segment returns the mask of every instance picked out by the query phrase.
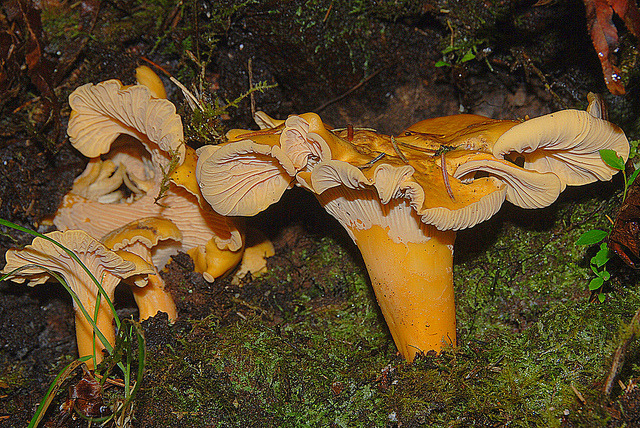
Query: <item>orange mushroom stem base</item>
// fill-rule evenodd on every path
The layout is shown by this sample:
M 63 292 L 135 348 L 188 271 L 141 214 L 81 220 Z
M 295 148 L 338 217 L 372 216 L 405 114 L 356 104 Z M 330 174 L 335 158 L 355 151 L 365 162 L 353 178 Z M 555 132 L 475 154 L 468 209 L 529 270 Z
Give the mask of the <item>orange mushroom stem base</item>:
M 453 246 L 455 239 L 455 231 L 439 231 L 432 226 L 426 230 L 431 236 L 425 236 L 427 242 L 395 242 L 389 236 L 387 229 L 374 224 L 371 228 L 365 230 L 359 229 L 351 230 L 355 241 L 364 259 L 378 302 L 397 347 L 401 354 L 409 361 L 413 361 L 417 353 L 433 350 L 440 351 L 443 345 L 456 345 L 456 324 L 453 282 Z
M 159 271 L 155 274 L 148 275 L 148 284 L 143 287 L 132 287 L 132 291 L 139 310 L 139 315 L 141 322 L 156 315 L 160 311 L 167 313 L 169 322 L 172 323 L 177 319 L 177 310 L 171 294 L 165 288 L 164 282 L 160 276 Z
M 75 324 L 78 350 L 79 356 L 88 356 L 94 354 L 93 327 L 90 322 L 86 319 L 81 310 L 75 309 Z M 115 332 L 113 324 L 114 318 L 109 306 L 103 300 L 98 308 L 97 319 L 94 318 L 97 328 L 104 336 L 109 343 L 115 344 Z M 104 347 L 99 338 L 95 336 L 95 343 L 96 365 L 100 363 L 103 359 L 103 353 Z M 95 313 L 95 302 L 90 300 L 82 302 L 85 309 L 92 318 Z M 94 368 L 93 361 L 89 360 L 86 364 L 92 371 Z M 113 293 L 108 297 L 113 301 Z
M 440 231 L 435 226 L 423 223 L 421 218 L 406 200 L 398 199 L 383 203 L 376 191 L 369 189 L 350 189 L 345 186 L 338 186 L 326 190 L 316 196 L 325 209 L 347 230 L 359 249 L 366 265 L 377 300 L 399 352 L 410 362 L 414 360 L 416 354 L 433 350 L 439 352 L 444 345 L 456 346 L 456 321 L 453 279 L 453 248 L 456 232 L 452 230 Z

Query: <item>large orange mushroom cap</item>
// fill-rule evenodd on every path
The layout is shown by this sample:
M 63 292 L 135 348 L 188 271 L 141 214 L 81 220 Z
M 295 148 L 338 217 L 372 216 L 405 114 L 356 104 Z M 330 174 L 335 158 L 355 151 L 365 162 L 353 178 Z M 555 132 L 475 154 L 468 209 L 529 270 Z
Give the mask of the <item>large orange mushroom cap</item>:
M 271 204 L 277 202 L 287 188 L 291 187 L 296 170 L 292 162 L 279 146 L 280 132 L 276 129 L 264 133 L 239 130 L 233 130 L 228 134 L 229 144 L 204 146 L 197 150 L 198 156 L 196 175 L 202 194 L 207 201 L 217 200 L 215 211 L 226 216 L 255 215 Z
M 183 128 L 180 116 L 176 114 L 175 106 L 167 100 L 153 97 L 150 89 L 143 85 L 123 86 L 119 80 L 109 80 L 96 85 L 86 84 L 76 89 L 69 97 L 69 103 L 72 109 L 67 132 L 74 147 L 87 157 L 94 158 L 108 152 L 115 139 L 122 134 L 131 135 L 146 145 L 156 163 L 161 163 L 163 158 L 168 163 L 168 154 L 174 151 L 184 158 Z
M 215 210 L 236 215 L 253 215 L 278 200 L 290 180 L 314 193 L 325 209 L 344 226 L 362 253 L 380 306 L 400 352 L 411 361 L 419 351 L 438 350 L 445 344 L 455 345 L 456 336 L 452 268 L 455 231 L 473 226 L 496 213 L 505 199 L 524 208 L 545 207 L 554 202 L 566 185 L 588 182 L 568 179 L 563 171 L 593 167 L 589 180 L 610 178 L 610 168 L 592 155 L 600 148 L 615 148 L 623 157 L 628 155 L 628 142 L 613 126 L 590 115 L 586 120 L 595 128 L 567 125 L 570 130 L 551 140 L 548 133 L 540 132 L 540 142 L 535 142 L 527 121 L 502 121 L 471 115 L 460 115 L 422 121 L 394 138 L 364 129 L 333 130 L 325 125 L 315 113 L 289 117 L 279 129 L 263 141 L 266 130 L 238 138 L 211 150 L 198 161 L 197 176 L 205 198 Z M 264 187 L 265 177 L 281 184 L 274 192 Z M 573 164 L 563 168 L 554 161 L 572 157 Z M 555 162 L 537 162 L 540 150 Z M 524 166 L 512 162 L 512 152 L 524 158 Z M 584 114 L 563 114 L 567 120 L 584 119 Z M 576 149 L 587 140 L 588 150 Z M 243 178 L 238 186 L 236 176 Z M 275 135 L 281 136 L 275 145 Z M 572 155 L 566 156 L 554 148 Z
M 609 180 L 618 171 L 603 163 L 598 150 L 607 149 L 613 150 L 626 161 L 629 155 L 630 147 L 624 132 L 617 126 L 586 111 L 572 110 L 563 110 L 520 123 L 501 135 L 492 148 L 492 152 L 495 157 L 521 156 L 524 160 L 523 168 L 540 172 L 552 172 L 560 179 L 563 187 L 570 185 L 582 185 L 601 180 Z

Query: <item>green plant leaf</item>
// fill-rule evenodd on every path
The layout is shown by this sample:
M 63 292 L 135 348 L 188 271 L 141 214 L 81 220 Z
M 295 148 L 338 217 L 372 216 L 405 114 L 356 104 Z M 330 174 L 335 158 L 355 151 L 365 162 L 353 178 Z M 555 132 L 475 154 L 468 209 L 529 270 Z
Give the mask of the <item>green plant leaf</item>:
M 618 156 L 614 150 L 610 149 L 599 149 L 600 156 L 605 163 L 606 164 L 611 167 L 620 170 L 624 170 L 625 165 L 622 157 Z
M 470 50 L 466 52 L 464 56 L 461 58 L 460 63 L 464 63 L 472 60 L 476 58 L 476 55 L 472 52 L 471 48 Z
M 440 67 L 451 66 L 451 64 L 445 61 L 441 60 L 435 63 L 435 67 Z
M 606 297 L 604 293 L 603 294 L 602 292 L 598 294 L 598 301 L 599 299 L 600 303 L 603 303 L 605 301 L 605 297 Z
M 596 229 L 594 229 L 583 233 L 576 242 L 577 245 L 592 245 L 597 243 L 603 240 L 608 234 L 608 232 Z
M 611 258 L 611 254 L 608 248 L 605 243 L 601 244 L 601 245 L 599 250 L 593 258 L 592 261 L 597 267 L 601 267 L 605 265 L 610 259 Z
M 452 52 L 456 50 L 458 50 L 461 48 L 458 46 L 450 45 L 441 51 L 443 53 L 441 54 L 446 54 Z
M 604 283 L 604 280 L 600 277 L 596 277 L 591 280 L 589 284 L 589 290 L 596 290 L 600 288 L 601 288 Z

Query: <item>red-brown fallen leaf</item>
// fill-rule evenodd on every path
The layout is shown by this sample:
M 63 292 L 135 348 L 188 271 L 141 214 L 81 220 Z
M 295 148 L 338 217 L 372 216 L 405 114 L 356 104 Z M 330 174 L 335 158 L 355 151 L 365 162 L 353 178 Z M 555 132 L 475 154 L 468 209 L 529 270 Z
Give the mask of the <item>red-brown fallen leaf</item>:
M 614 11 L 624 22 L 627 28 L 634 36 L 639 37 L 640 33 L 640 11 L 637 6 L 635 0 L 609 0 Z
M 605 82 L 610 92 L 616 95 L 623 95 L 625 91 L 620 70 L 615 64 L 614 53 L 618 44 L 618 31 L 613 22 L 612 18 L 614 12 L 624 21 L 629 31 L 637 37 L 640 33 L 640 12 L 634 0 L 584 0 L 588 29 L 602 67 Z
M 621 207 L 615 220 L 613 228 L 608 240 L 608 247 L 632 268 L 640 269 L 640 181 L 636 180 L 631 186 L 627 194 L 626 200 Z
M 74 411 L 80 414 L 85 418 L 97 418 L 107 416 L 111 414 L 111 410 L 105 404 L 103 398 L 103 388 L 99 381 L 86 369 L 83 376 L 76 384 L 69 386 L 69 394 L 68 398 L 60 407 L 60 412 L 56 418 L 57 420 L 56 426 L 62 426 L 72 415 Z

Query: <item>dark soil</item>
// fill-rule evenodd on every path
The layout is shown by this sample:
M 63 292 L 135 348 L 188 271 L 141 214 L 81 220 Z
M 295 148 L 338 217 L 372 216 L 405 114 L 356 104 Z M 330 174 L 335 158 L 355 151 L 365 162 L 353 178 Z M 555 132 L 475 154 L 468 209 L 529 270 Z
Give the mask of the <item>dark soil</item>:
M 279 203 L 247 222 L 270 236 L 277 254 L 268 260 L 269 275 L 232 284 L 229 277 L 207 284 L 186 254 L 176 255 L 162 274 L 177 303 L 180 319 L 170 327 L 161 313 L 143 324 L 147 351 L 147 367 L 141 389 L 134 400 L 133 427 L 233 426 L 634 426 L 638 424 L 638 344 L 631 344 L 620 378 L 623 385 L 609 398 L 600 393 L 619 335 L 640 304 L 635 274 L 618 262 L 605 304 L 589 304 L 589 257 L 573 244 L 582 231 L 606 225 L 604 215 L 615 216 L 621 183 L 619 179 L 567 191 L 554 206 L 531 214 L 507 205 L 494 219 L 458 235 L 456 260 L 459 349 L 422 357 L 412 366 L 401 361 L 378 310 L 358 251 L 341 227 L 304 190 L 289 190 Z M 12 0 L 0 7 L 0 28 L 11 36 L 10 43 L 0 37 L 0 47 L 15 45 L 15 55 L 0 49 L 0 90 L 0 218 L 43 232 L 53 230 L 48 220 L 87 162 L 65 139 L 68 94 L 80 84 L 117 78 L 129 84 L 143 56 L 164 68 L 190 88 L 203 88 L 202 100 L 233 100 L 259 82 L 278 85 L 254 96 L 255 107 L 276 118 L 316 110 L 329 124 L 371 127 L 394 134 L 422 119 L 466 112 L 507 119 L 539 116 L 562 108 L 585 108 L 587 92 L 601 92 L 610 106 L 610 120 L 624 128 L 630 140 L 638 137 L 637 40 L 616 20 L 621 36 L 619 56 L 627 85 L 627 96 L 608 95 L 599 62 L 588 35 L 583 2 L 462 1 L 382 2 L 294 1 L 280 2 L 142 2 L 124 1 L 38 2 Z M 55 282 L 34 288 L 4 281 L 0 285 L 0 427 L 25 427 L 56 374 L 76 357 L 71 298 Z M 77 369 L 56 395 L 40 426 L 88 426 L 88 421 L 59 411 L 69 386 L 77 383 L 83 374 Z M 215 129 L 253 128 L 249 97 L 210 123 Z M 29 243 L 32 236 L 2 227 L 0 251 Z M 136 317 L 135 303 L 123 288 L 116 299 L 120 318 Z M 189 109 L 179 91 L 165 79 L 170 98 L 189 122 Z M 205 143 L 196 132 L 189 141 L 194 147 Z M 104 391 L 107 402 L 117 394 L 117 386 Z M 473 52 L 476 58 L 462 62 L 465 52 Z M 41 20 L 44 32 L 30 34 Z M 435 67 L 443 59 L 450 65 Z

